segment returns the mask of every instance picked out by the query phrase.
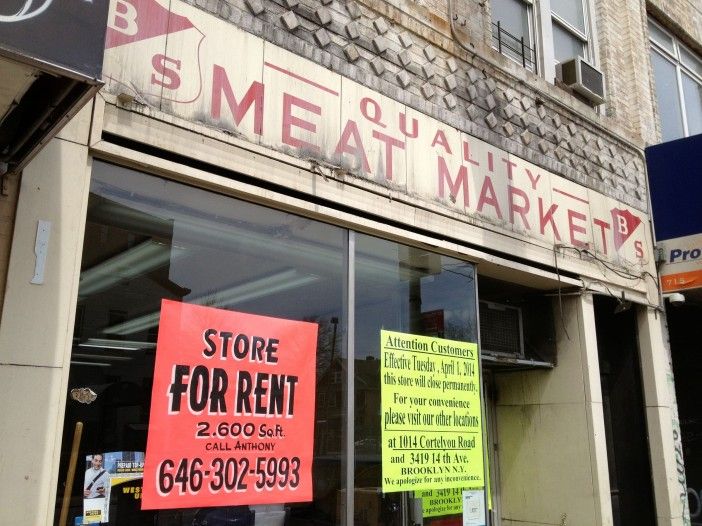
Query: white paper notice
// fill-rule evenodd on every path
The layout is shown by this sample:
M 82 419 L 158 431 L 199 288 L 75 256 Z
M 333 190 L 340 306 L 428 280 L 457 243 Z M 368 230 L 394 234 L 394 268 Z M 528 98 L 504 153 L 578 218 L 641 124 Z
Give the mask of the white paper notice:
M 486 526 L 484 490 L 465 490 L 463 493 L 463 526 Z

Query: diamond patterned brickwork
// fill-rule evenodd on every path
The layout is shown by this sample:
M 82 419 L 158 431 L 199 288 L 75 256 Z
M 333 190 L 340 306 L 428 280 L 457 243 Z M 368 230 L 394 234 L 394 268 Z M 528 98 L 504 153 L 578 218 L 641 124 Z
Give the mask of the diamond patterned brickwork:
M 646 210 L 644 163 L 641 151 L 617 139 L 597 123 L 567 109 L 477 57 L 463 51 L 444 35 L 416 22 L 388 3 L 379 10 L 377 0 L 226 0 L 226 11 L 217 6 L 223 2 L 211 1 L 204 8 L 202 0 L 184 0 L 290 51 L 302 55 L 419 110 L 553 172 L 596 189 L 639 209 Z

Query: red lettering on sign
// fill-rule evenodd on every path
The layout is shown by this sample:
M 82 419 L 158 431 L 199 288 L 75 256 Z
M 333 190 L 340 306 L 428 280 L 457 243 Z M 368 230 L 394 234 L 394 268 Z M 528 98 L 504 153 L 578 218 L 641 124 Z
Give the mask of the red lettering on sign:
M 361 163 L 363 171 L 366 173 L 370 173 L 370 167 L 368 161 L 362 142 L 361 137 L 356 122 L 352 120 L 348 120 L 337 144 L 335 148 L 335 155 L 340 156 L 345 153 L 353 156 Z M 351 139 L 353 139 L 354 145 L 349 144 Z
M 471 158 L 470 145 L 468 141 L 464 141 L 463 144 L 463 155 L 464 161 L 468 162 L 476 166 L 479 166 L 479 162 L 478 162 Z
M 643 258 L 644 257 L 644 253 L 642 241 L 638 240 L 634 242 L 634 244 L 636 256 L 639 258 Z
M 407 120 L 406 114 L 401 112 L 399 115 L 399 124 L 401 132 L 406 136 L 410 138 L 418 138 L 418 122 L 416 118 L 412 118 L 412 131 L 408 133 L 407 128 L 406 120 Z
M 532 189 L 536 191 L 536 188 L 537 184 L 541 177 L 541 174 L 537 174 L 535 178 L 531 171 L 527 168 L 525 170 L 529 179 L 530 179 Z
M 293 106 L 301 108 L 317 115 L 321 115 L 321 107 L 284 92 L 283 97 L 282 142 L 296 148 L 304 148 L 319 154 L 320 147 L 307 141 L 292 136 L 292 126 L 308 131 L 315 134 L 317 128 L 315 124 L 292 115 L 292 110 Z
M 527 218 L 527 214 L 530 208 L 530 203 L 527 194 L 522 190 L 510 185 L 508 188 L 509 209 L 510 223 L 514 225 L 514 220 L 515 214 L 520 216 L 524 225 L 527 230 L 530 230 L 530 226 Z M 522 204 L 518 205 L 515 200 L 515 196 L 517 196 L 522 200 Z
M 610 224 L 600 219 L 593 219 L 593 223 L 600 228 L 602 245 L 603 247 L 603 252 L 606 256 L 608 253 L 608 247 L 606 235 L 606 230 L 610 229 Z
M 446 162 L 443 157 L 438 156 L 439 193 L 440 198 L 445 198 L 445 184 L 448 184 L 450 193 L 451 200 L 455 202 L 461 188 L 463 188 L 463 207 L 469 207 L 469 193 L 467 177 L 467 167 L 462 164 L 454 181 L 451 179 L 451 175 Z
M 641 223 L 641 219 L 628 210 L 615 208 L 610 211 L 614 227 L 613 231 L 615 248 L 618 252 L 621 247 L 629 238 Z
M 393 148 L 405 149 L 405 144 L 404 142 L 374 130 L 373 133 L 373 137 L 379 140 L 385 144 L 385 177 L 388 181 L 393 179 Z
M 190 20 L 170 11 L 162 6 L 156 0 L 115 0 L 110 9 L 108 15 L 105 48 L 108 49 L 160 36 L 171 34 L 189 29 L 194 27 Z
M 228 106 L 233 116 L 235 125 L 238 126 L 252 105 L 254 105 L 254 132 L 259 135 L 262 135 L 263 126 L 264 84 L 254 81 L 250 86 L 239 105 L 234 94 L 225 69 L 220 66 L 215 64 L 213 68 L 212 93 L 212 101 L 211 114 L 212 118 L 219 120 L 221 116 L 222 93 L 224 93 Z
M 513 178 L 513 168 L 516 167 L 516 163 L 513 162 L 506 158 L 502 158 L 502 160 L 506 165 L 507 169 L 508 179 L 511 181 Z
M 442 146 L 448 154 L 452 154 L 452 152 L 445 134 L 442 130 L 437 130 L 437 131 L 431 144 L 432 148 L 433 147 L 438 144 Z
M 498 218 L 501 219 L 503 218 L 493 185 L 490 177 L 485 177 L 480 193 L 478 201 L 477 210 L 478 213 L 482 212 L 484 206 L 488 205 L 493 207 Z
M 382 121 L 382 109 L 379 103 L 373 99 L 369 97 L 364 97 L 360 102 L 360 106 L 361 112 L 366 119 L 373 123 L 378 125 L 383 128 L 387 127 Z M 369 109 L 369 106 L 373 108 L 372 113 Z
M 558 208 L 558 204 L 552 204 L 544 215 L 543 200 L 541 197 L 538 198 L 539 212 L 540 234 L 545 235 L 545 225 L 550 224 L 556 240 L 559 241 L 561 240 L 558 230 L 553 217 L 555 212 Z
M 151 83 L 155 85 L 159 85 L 172 90 L 176 89 L 181 85 L 181 80 L 178 72 L 181 68 L 181 61 L 166 56 L 162 54 L 157 54 L 152 57 L 152 66 L 157 73 L 161 75 L 165 80 L 161 80 L 156 74 L 151 74 Z M 174 65 L 175 69 L 168 68 L 166 63 Z
M 568 214 L 568 219 L 570 238 L 572 245 L 580 247 L 587 247 L 587 242 L 581 240 L 576 238 L 576 233 L 586 234 L 586 230 L 583 226 L 576 224 L 576 221 L 580 221 L 585 222 L 587 218 L 584 214 L 570 209 L 568 209 L 567 216 Z

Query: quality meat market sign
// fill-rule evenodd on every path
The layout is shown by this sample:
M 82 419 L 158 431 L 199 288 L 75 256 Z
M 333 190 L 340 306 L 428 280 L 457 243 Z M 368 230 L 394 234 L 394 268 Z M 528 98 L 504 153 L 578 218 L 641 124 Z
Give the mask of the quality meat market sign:
M 647 216 L 616 201 L 553 174 L 307 60 L 241 30 L 209 14 L 178 1 L 163 4 L 155 0 L 117 0 L 112 3 L 106 41 L 105 74 L 108 91 L 132 93 L 152 107 L 179 117 L 225 130 L 258 144 L 299 157 L 323 160 L 369 180 L 458 211 L 487 228 L 523 238 L 549 248 L 560 243 L 597 252 L 604 259 L 629 266 L 646 264 L 651 254 Z

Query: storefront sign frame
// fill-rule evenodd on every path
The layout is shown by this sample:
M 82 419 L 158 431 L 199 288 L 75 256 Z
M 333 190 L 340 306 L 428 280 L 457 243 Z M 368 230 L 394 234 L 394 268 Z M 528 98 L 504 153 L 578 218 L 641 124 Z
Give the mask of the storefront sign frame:
M 155 14 L 143 28 L 124 12 L 109 21 L 105 71 L 107 90 L 114 95 L 126 94 L 184 120 L 227 131 L 252 143 L 298 157 L 313 159 L 384 188 L 414 196 L 466 216 L 464 221 L 588 261 L 596 259 L 622 266 L 634 275 L 639 274 L 654 260 L 647 215 L 620 202 L 568 180 L 402 104 L 190 6 L 175 3 L 171 12 L 155 0 L 123 0 L 135 14 L 144 9 Z M 231 45 L 246 52 L 247 60 L 243 63 L 221 51 Z M 129 36 L 123 32 L 126 23 L 132 30 Z

